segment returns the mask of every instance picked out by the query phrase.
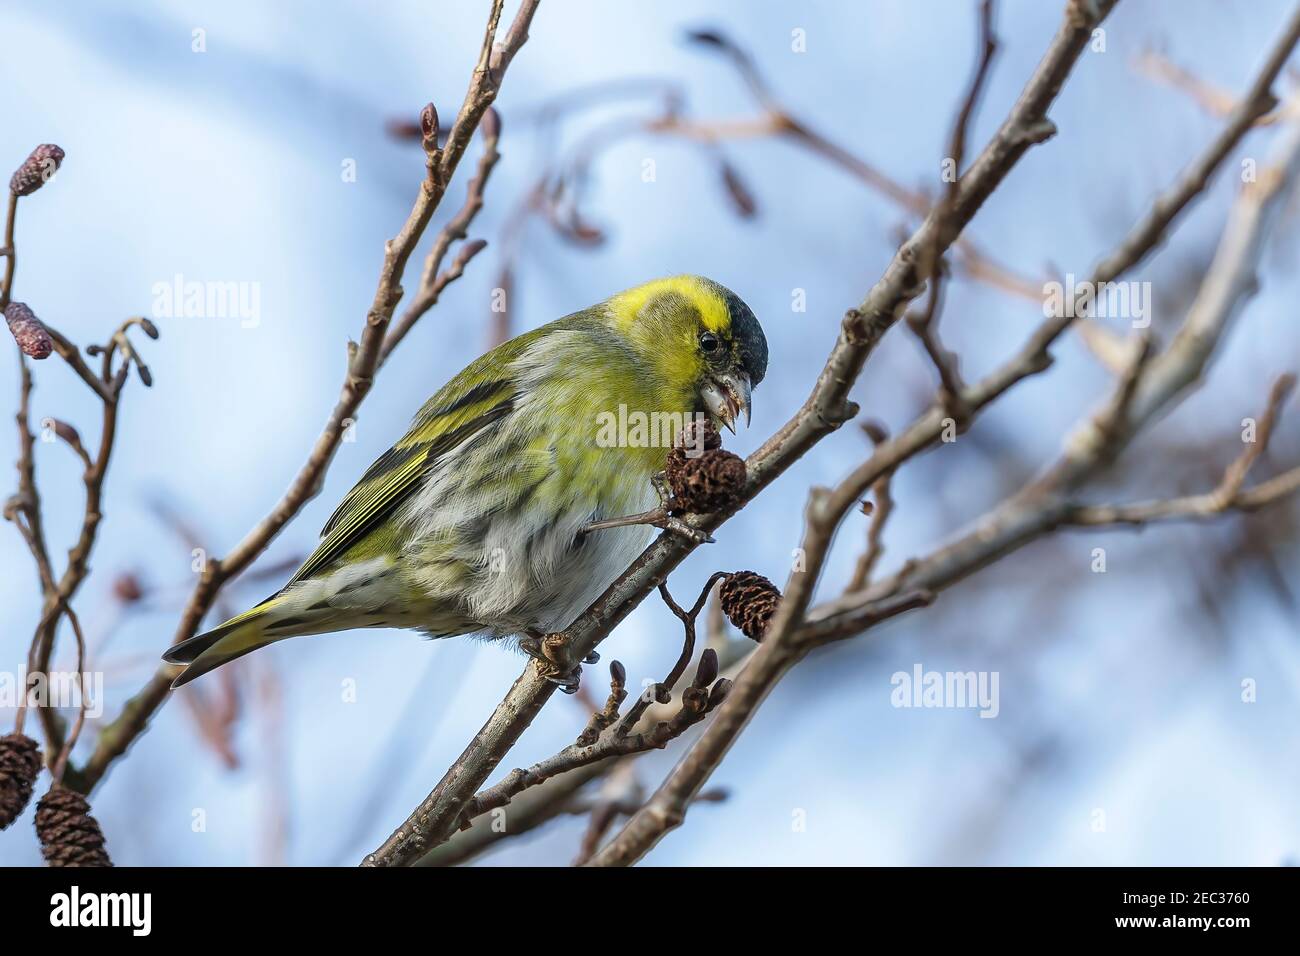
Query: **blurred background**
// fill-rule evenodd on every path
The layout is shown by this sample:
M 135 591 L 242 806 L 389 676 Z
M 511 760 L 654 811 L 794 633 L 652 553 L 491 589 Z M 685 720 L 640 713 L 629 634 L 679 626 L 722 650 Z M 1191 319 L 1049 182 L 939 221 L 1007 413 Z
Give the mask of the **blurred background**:
M 271 507 L 300 466 L 337 396 L 349 338 L 360 334 L 386 241 L 406 218 L 424 159 L 405 129 L 430 99 L 449 123 L 462 98 L 486 23 L 487 3 L 11 3 L 2 10 L 0 167 L 15 168 L 37 143 L 59 143 L 68 154 L 56 182 L 22 205 L 16 296 L 79 344 L 102 341 L 126 315 L 152 313 L 159 282 L 241 282 L 258 291 L 258 317 L 158 318 L 162 339 L 140 345 L 156 384 L 128 384 L 93 573 L 75 601 L 105 686 L 103 722 L 151 675 L 193 582 L 192 547 L 222 555 Z M 1075 531 L 1037 542 L 941 596 L 936 606 L 814 655 L 784 680 L 711 781 L 726 799 L 702 804 L 647 857 L 650 864 L 1289 864 L 1300 854 L 1300 665 L 1295 504 L 1254 516 L 1133 531 Z M 434 389 L 491 344 L 658 275 L 701 272 L 738 291 L 763 321 L 772 349 L 771 372 L 755 395 L 754 424 L 727 445 L 748 454 L 800 405 L 835 338 L 841 316 L 878 277 L 915 215 L 844 162 L 763 130 L 761 105 L 718 45 L 687 34 L 708 29 L 746 50 L 782 108 L 922 201 L 939 195 L 939 161 L 976 58 L 976 4 L 962 0 L 653 4 L 547 0 L 502 87 L 502 157 L 471 235 L 490 242 L 386 365 L 322 491 L 217 608 L 213 621 L 274 591 L 311 547 L 334 505 Z M 176 694 L 92 799 L 116 864 L 356 864 L 426 795 L 522 669 L 519 656 L 469 639 L 434 642 L 386 630 L 282 642 Z M 1105 52 L 1086 52 L 1052 112 L 1060 134 L 1025 157 L 967 230 L 982 249 L 1022 277 L 1086 272 L 1222 124 L 1185 91 L 1153 75 L 1153 54 L 1232 94 L 1245 88 L 1291 5 L 1269 0 L 1124 0 L 1106 24 Z M 1107 389 L 1111 376 L 1074 335 L 1060 344 L 1056 368 L 1019 386 L 959 439 L 914 461 L 897 476 L 882 570 L 929 550 L 1030 478 Z M 1201 389 L 1129 449 L 1100 499 L 1145 499 L 1209 489 L 1240 450 L 1241 419 L 1260 414 L 1272 378 L 1300 364 L 1297 205 L 1290 203 L 1260 267 L 1261 285 Z M 689 602 L 712 570 L 751 568 L 784 582 L 809 485 L 839 480 L 871 446 L 850 426 L 823 442 L 671 577 L 675 597 Z M 1221 230 L 1243 157 L 1263 160 L 1274 131 L 1254 130 L 1169 243 L 1131 278 L 1152 282 L 1156 335 L 1179 322 Z M 1007 357 L 1042 318 L 1041 304 L 959 271 L 948 286 L 941 333 L 972 379 Z M 1001 121 L 1059 24 L 1062 3 L 1013 0 L 997 5 L 998 54 L 967 150 L 972 156 Z M 854 394 L 867 416 L 898 430 L 931 401 L 936 375 L 914 338 L 897 328 L 874 355 Z M 0 669 L 19 675 L 39 609 L 35 572 L 16 530 L 0 527 Z M 891 674 L 923 669 L 999 672 L 1000 713 L 893 708 Z M 627 664 L 631 684 L 666 671 L 680 650 L 680 624 L 652 597 L 600 649 Z M 37 445 L 51 551 L 62 560 L 83 508 L 78 462 L 61 444 Z M 97 441 L 98 402 L 57 358 L 35 366 L 34 417 L 57 416 Z M 498 845 L 480 864 L 567 864 L 587 825 L 576 813 Z M 589 715 L 580 699 L 555 697 L 501 768 L 527 765 L 570 743 Z M 820 593 L 834 596 L 851 577 L 869 519 L 847 521 Z M 0 863 L 39 865 L 37 841 L 23 824 L 0 836 Z M 1273 462 L 1300 462 L 1294 407 L 1268 451 Z M 426 240 L 458 208 L 479 147 L 473 145 Z M 0 419 L 17 411 L 17 356 L 4 350 Z M 681 750 L 640 759 L 635 777 L 652 789 Z M 725 121 L 732 135 L 708 144 L 680 130 Z M 64 625 L 55 667 L 75 668 L 74 644 Z M 605 665 L 586 669 L 587 692 L 603 701 Z M 16 435 L 5 427 L 0 456 L 17 456 Z M 506 289 L 507 312 L 492 312 L 493 289 Z M 1096 547 L 1106 548 L 1106 573 L 1092 571 Z

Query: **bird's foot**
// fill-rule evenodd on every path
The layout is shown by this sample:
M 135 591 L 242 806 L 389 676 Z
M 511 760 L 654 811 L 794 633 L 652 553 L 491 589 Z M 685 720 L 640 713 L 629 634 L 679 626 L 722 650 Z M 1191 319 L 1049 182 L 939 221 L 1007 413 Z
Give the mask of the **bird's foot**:
M 692 527 L 674 514 L 677 506 L 662 472 L 652 476 L 651 481 L 660 502 L 657 508 L 645 512 L 619 517 L 592 521 L 578 531 L 579 537 L 595 531 L 639 525 L 648 525 L 683 537 L 697 545 L 714 543 L 715 539 L 706 532 Z
M 545 672 L 544 665 L 539 665 L 539 674 L 547 681 L 556 684 L 563 693 L 570 695 L 576 694 L 580 687 L 581 670 L 576 666 L 568 675 L 561 675 L 557 672 L 553 674 Z
M 662 470 L 651 476 L 651 484 L 658 498 L 660 508 L 665 511 L 669 511 L 673 496 L 667 482 L 666 472 Z
M 715 543 L 715 539 L 708 533 L 692 527 L 679 518 L 671 515 L 666 515 L 661 522 L 656 522 L 655 526 L 671 533 L 679 535 L 696 544 L 708 544 Z
M 567 638 L 562 632 L 543 635 L 531 634 L 520 637 L 519 647 L 534 660 L 539 674 L 544 679 L 557 685 L 565 694 L 575 694 L 580 686 L 581 667 L 568 664 L 567 656 Z

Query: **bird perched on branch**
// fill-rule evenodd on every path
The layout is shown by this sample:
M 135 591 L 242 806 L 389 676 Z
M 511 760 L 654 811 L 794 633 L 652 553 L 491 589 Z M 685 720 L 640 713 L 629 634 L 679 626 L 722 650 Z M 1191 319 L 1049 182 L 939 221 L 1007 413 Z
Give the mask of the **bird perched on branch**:
M 763 379 L 769 357 L 764 333 L 752 312 L 735 293 L 703 277 L 679 276 L 649 282 L 502 344 L 463 369 L 422 407 L 406 434 L 369 468 L 326 523 L 318 547 L 280 591 L 251 609 L 168 650 L 163 659 L 187 666 L 172 684 L 175 688 L 242 655 L 284 638 L 368 627 L 413 628 L 435 637 L 480 633 L 492 637 L 517 637 L 522 648 L 540 660 L 542 637 L 564 629 L 622 572 L 648 541 L 652 529 L 645 524 L 582 532 L 590 524 L 645 510 L 655 503 L 654 478 L 683 423 L 700 414 L 733 429 L 742 412 L 748 422 L 751 389 Z M 577 685 L 574 674 L 546 674 L 568 690 Z

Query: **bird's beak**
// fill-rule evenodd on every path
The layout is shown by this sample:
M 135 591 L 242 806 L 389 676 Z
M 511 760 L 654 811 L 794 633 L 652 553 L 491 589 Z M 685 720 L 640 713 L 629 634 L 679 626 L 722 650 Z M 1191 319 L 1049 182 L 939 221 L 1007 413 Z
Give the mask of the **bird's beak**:
M 735 422 L 743 410 L 746 426 L 750 423 L 751 400 L 751 384 L 748 375 L 742 371 L 735 371 L 712 376 L 701 389 L 701 398 L 711 414 L 719 420 L 735 434 Z

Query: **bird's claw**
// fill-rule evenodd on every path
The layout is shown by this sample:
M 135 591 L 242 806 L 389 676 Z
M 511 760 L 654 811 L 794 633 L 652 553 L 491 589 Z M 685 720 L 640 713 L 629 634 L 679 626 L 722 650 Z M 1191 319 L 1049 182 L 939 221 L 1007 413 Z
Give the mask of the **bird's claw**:
M 677 505 L 662 472 L 651 477 L 651 482 L 659 499 L 659 506 L 652 510 L 633 515 L 593 521 L 580 529 L 579 536 L 598 530 L 639 525 L 648 525 L 683 537 L 696 545 L 714 543 L 715 539 L 707 532 L 694 528 L 674 514 Z
M 569 695 L 576 694 L 580 687 L 580 669 L 576 668 L 569 674 L 565 676 L 553 676 L 542 672 L 539 666 L 539 675 L 549 682 L 557 685 L 562 692 Z
M 662 520 L 657 526 L 666 531 L 679 535 L 696 544 L 710 544 L 715 543 L 715 539 L 706 532 L 692 527 L 679 518 L 669 515 Z
M 576 694 L 580 685 L 581 668 L 576 666 L 568 666 L 565 656 L 566 644 L 565 635 L 556 633 L 542 636 L 527 635 L 520 638 L 519 646 L 536 664 L 539 676 L 556 685 L 566 694 Z M 588 664 L 595 661 L 583 660 Z
M 667 482 L 666 474 L 663 470 L 651 476 L 651 484 L 659 500 L 660 507 L 667 511 L 672 498 L 672 494 Z

